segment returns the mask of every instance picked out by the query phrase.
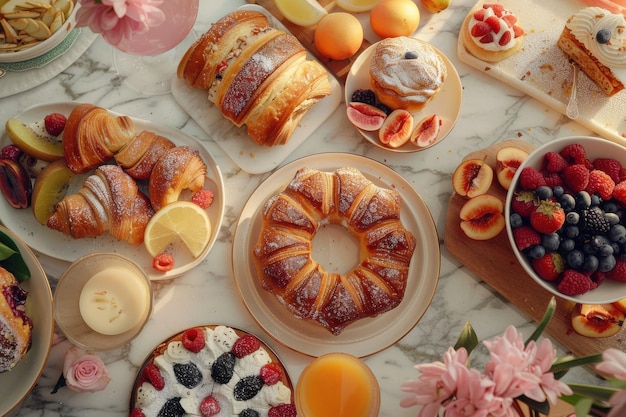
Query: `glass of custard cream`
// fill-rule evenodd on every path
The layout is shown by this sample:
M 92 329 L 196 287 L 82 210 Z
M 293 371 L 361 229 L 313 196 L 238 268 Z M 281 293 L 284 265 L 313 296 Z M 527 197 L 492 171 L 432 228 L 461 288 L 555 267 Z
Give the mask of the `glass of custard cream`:
M 380 394 L 378 382 L 368 366 L 360 359 L 351 355 L 342 353 L 329 353 L 314 359 L 302 372 L 296 386 L 295 395 L 295 400 L 298 416 L 305 417 L 378 417 L 380 404 Z
M 115 349 L 127 343 L 139 333 L 151 315 L 153 298 L 151 283 L 144 270 L 127 258 L 115 253 L 95 253 L 83 257 L 72 263 L 59 279 L 55 292 L 53 302 L 55 318 L 60 329 L 73 344 L 91 351 Z

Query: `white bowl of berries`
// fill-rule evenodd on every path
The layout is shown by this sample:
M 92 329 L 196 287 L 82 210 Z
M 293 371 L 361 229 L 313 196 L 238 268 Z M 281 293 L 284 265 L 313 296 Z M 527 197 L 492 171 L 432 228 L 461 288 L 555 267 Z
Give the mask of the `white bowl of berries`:
M 523 162 L 516 172 L 506 197 L 505 212 L 507 234 L 515 255 L 527 273 L 542 287 L 559 297 L 582 304 L 607 304 L 626 298 L 626 148 L 607 140 L 593 137 L 578 136 L 558 139 L 536 148 Z

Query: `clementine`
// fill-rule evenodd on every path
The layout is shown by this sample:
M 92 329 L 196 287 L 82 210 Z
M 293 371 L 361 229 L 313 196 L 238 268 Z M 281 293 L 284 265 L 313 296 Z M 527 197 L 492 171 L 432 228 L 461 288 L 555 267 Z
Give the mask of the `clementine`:
M 381 0 L 370 10 L 370 24 L 374 32 L 382 38 L 405 36 L 409 36 L 416 30 L 419 25 L 420 19 L 420 13 L 416 4 L 411 0 Z
M 363 39 L 363 29 L 357 18 L 351 14 L 344 12 L 334 12 L 322 17 L 315 29 L 314 38 L 315 46 L 322 55 L 335 60 L 341 60 L 349 58 L 357 52 L 361 46 Z

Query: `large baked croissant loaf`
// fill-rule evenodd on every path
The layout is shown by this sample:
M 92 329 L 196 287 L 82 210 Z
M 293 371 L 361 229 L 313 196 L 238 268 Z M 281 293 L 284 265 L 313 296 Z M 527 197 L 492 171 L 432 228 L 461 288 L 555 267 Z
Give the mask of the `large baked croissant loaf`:
M 31 345 L 32 337 L 32 320 L 25 314 L 24 306 L 26 301 L 27 293 L 20 287 L 16 278 L 8 271 L 0 266 L 0 373 L 11 370 L 27 352 Z
M 47 221 L 47 226 L 76 238 L 95 237 L 107 232 L 116 238 L 134 244 L 142 243 L 146 225 L 155 211 L 177 200 L 184 190 L 197 191 L 203 188 L 207 172 L 207 168 L 198 151 L 190 146 L 176 146 L 170 139 L 146 130 L 136 133 L 132 120 L 125 116 L 113 116 L 105 109 L 89 104 L 82 104 L 75 107 L 69 117 L 63 136 L 63 141 L 66 165 L 75 173 L 83 173 L 95 168 L 95 173 L 87 177 L 79 191 L 65 197 L 56 205 L 53 213 Z M 147 180 L 148 197 L 140 190 L 137 180 Z
M 327 72 L 317 61 L 307 61 L 305 49 L 294 36 L 271 26 L 263 13 L 252 11 L 238 10 L 225 16 L 218 21 L 190 47 L 180 62 L 177 71 L 178 77 L 185 80 L 190 87 L 208 90 L 208 99 L 217 106 L 223 115 L 237 126 L 246 124 L 249 136 L 258 143 L 270 146 L 286 143 L 305 112 L 322 98 L 332 93 Z
M 365 317 L 372 317 L 394 308 L 401 302 L 406 288 L 410 262 L 416 245 L 415 237 L 400 222 L 401 199 L 397 191 L 378 187 L 353 168 L 342 168 L 330 173 L 304 168 L 299 170 L 285 190 L 269 199 L 264 207 L 261 231 L 253 253 L 259 280 L 262 287 L 271 292 L 297 317 L 315 320 L 335 335 L 340 334 L 348 324 Z M 360 242 L 360 259 L 356 268 L 344 275 L 327 272 L 324 267 L 312 258 L 312 242 L 319 225 L 324 222 L 343 224 Z

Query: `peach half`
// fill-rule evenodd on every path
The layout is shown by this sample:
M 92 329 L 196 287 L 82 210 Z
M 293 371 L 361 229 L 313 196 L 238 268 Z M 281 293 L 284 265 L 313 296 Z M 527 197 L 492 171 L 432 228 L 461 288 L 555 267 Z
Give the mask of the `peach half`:
M 476 240 L 488 240 L 497 236 L 505 227 L 505 221 L 503 213 L 503 202 L 498 198 L 489 194 L 482 194 L 468 200 L 461 208 L 460 213 L 461 222 L 460 226 L 463 232 L 470 238 Z
M 487 192 L 492 184 L 494 174 L 492 168 L 483 159 L 469 159 L 458 165 L 453 174 L 452 179 L 453 188 L 456 193 L 467 198 L 472 198 Z

